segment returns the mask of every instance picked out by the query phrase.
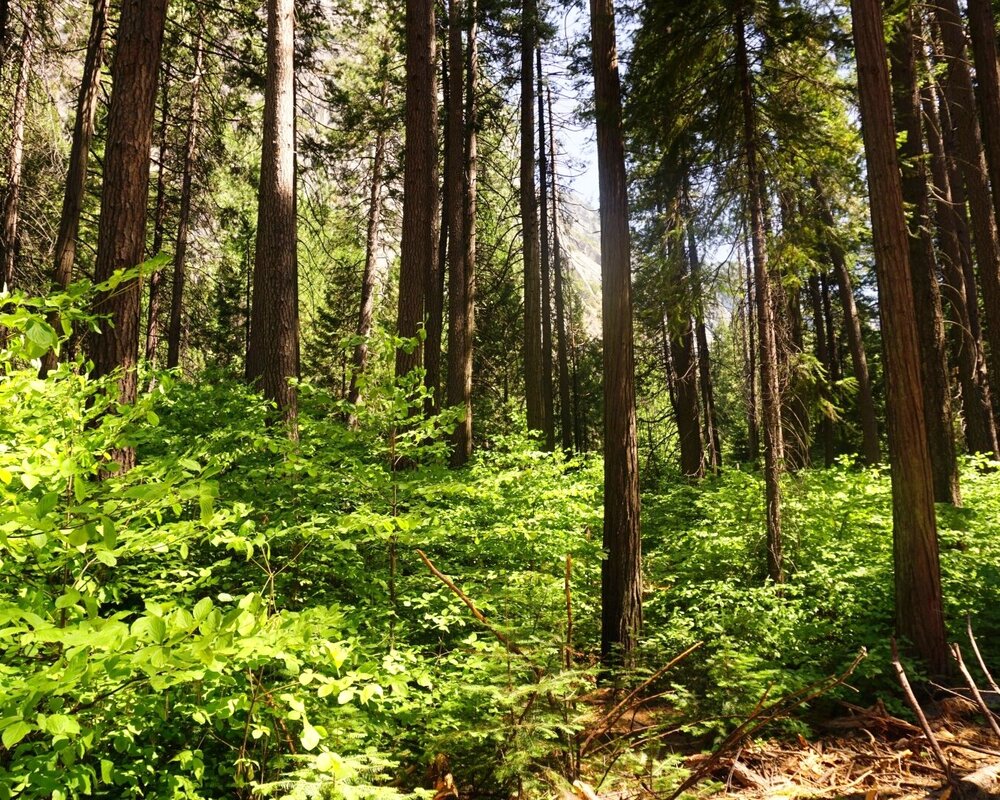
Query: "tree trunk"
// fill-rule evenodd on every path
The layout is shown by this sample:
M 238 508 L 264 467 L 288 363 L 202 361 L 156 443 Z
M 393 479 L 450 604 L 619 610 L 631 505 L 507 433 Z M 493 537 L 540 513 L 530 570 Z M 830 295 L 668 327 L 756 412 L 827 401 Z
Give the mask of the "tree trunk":
M 182 334 L 183 296 L 186 277 L 186 260 L 191 213 L 193 182 L 200 124 L 200 95 L 204 46 L 200 33 L 197 38 L 191 94 L 188 113 L 189 125 L 186 137 L 179 220 L 173 260 L 172 290 L 168 342 L 167 367 L 172 369 L 179 366 Z
M 548 103 L 552 214 L 552 234 L 553 240 L 556 328 L 561 444 L 564 452 L 570 452 L 573 446 L 573 416 L 570 401 L 570 382 L 567 349 L 567 325 L 562 254 L 559 236 L 559 204 L 556 165 L 556 152 L 551 92 L 549 87 L 547 99 Z
M 446 135 L 447 169 L 445 188 L 447 196 L 449 239 L 449 319 L 447 401 L 448 406 L 462 406 L 466 415 L 453 434 L 452 466 L 459 467 L 466 463 L 471 453 L 471 393 L 466 391 L 467 357 L 471 354 L 467 316 L 469 312 L 467 293 L 469 286 L 466 271 L 469 266 L 469 245 L 466 240 L 470 223 L 470 190 L 468 152 L 471 123 L 463 114 L 463 91 L 472 76 L 463 76 L 463 58 L 461 0 L 449 0 L 449 41 L 448 106 Z M 465 66 L 471 67 L 471 32 L 470 47 Z
M 690 310 L 692 306 L 685 266 L 686 254 L 683 247 L 667 246 L 666 253 L 666 293 L 669 306 L 674 312 L 668 316 L 668 329 L 669 352 L 675 375 L 673 401 L 680 448 L 680 472 L 689 479 L 696 480 L 704 477 L 704 454 L 700 430 L 697 363 L 695 356 L 695 339 Z
M 451 216 L 460 212 L 452 209 L 452 188 L 449 184 L 448 175 L 461 175 L 461 167 L 450 165 L 450 155 L 446 143 L 443 161 L 444 184 L 439 193 L 435 192 L 434 217 L 432 221 L 434 235 L 438 240 L 437 256 L 429 262 L 425 285 L 425 326 L 426 338 L 424 344 L 425 387 L 428 393 L 424 406 L 425 415 L 430 416 L 440 412 L 443 398 L 441 372 L 443 329 L 443 314 L 445 299 L 445 269 L 448 262 L 448 248 L 452 235 Z M 446 118 L 450 115 L 452 106 L 449 72 L 450 43 L 445 42 L 441 49 L 440 61 L 441 71 L 441 86 Z M 460 92 L 457 100 L 460 120 L 462 115 L 462 100 Z M 453 190 L 461 194 L 460 184 Z M 455 234 L 461 239 L 463 233 L 459 231 Z M 459 65 L 461 65 L 461 52 L 459 48 Z M 435 171 L 435 182 L 439 174 Z
M 157 177 L 154 204 L 154 220 L 153 239 L 150 256 L 156 256 L 162 251 L 167 210 L 166 178 L 168 150 L 169 102 L 170 93 L 169 80 L 169 70 L 161 66 L 160 88 L 161 94 L 161 114 L 157 151 Z M 159 340 L 160 294 L 163 270 L 159 268 L 150 276 L 148 306 L 147 327 L 144 351 L 146 361 L 151 367 L 155 366 L 155 357 Z
M 366 373 L 368 354 L 368 338 L 371 333 L 375 302 L 375 290 L 379 234 L 381 222 L 386 140 L 385 132 L 380 128 L 376 133 L 373 152 L 366 239 L 365 262 L 362 277 L 358 321 L 356 329 L 358 340 L 353 351 L 351 380 L 348 395 L 348 403 L 356 406 L 361 400 L 361 389 L 359 379 Z M 383 107 L 387 101 L 388 86 L 383 82 L 381 98 Z M 351 428 L 357 427 L 357 417 L 352 413 L 348 421 Z
M 525 393 L 528 429 L 534 431 L 546 431 L 546 426 L 542 375 L 543 371 L 541 332 L 541 285 L 537 202 L 534 181 L 534 65 L 538 17 L 536 0 L 524 0 L 522 7 L 521 34 L 521 88 L 520 193 L 524 270 L 524 349 Z
M 977 95 L 985 153 L 992 193 L 995 217 L 1000 228 L 1000 68 L 998 64 L 998 51 L 996 37 L 996 22 L 990 0 L 967 0 L 969 27 L 976 77 Z
M 32 65 L 35 36 L 36 3 L 32 0 L 24 8 L 18 75 L 10 115 L 11 133 L 2 204 L 2 219 L 0 223 L 0 266 L 2 282 L 0 289 L 12 290 L 15 284 L 15 265 L 20 218 L 19 214 L 24 155 L 25 128 L 29 95 L 29 86 L 33 71 Z
M 602 662 L 606 667 L 630 662 L 641 628 L 642 573 L 641 566 L 640 511 L 636 422 L 628 201 L 621 117 L 621 102 L 613 0 L 590 0 L 601 223 L 604 420 L 604 514 L 603 544 L 607 555 L 602 564 Z
M 121 9 L 112 76 L 112 85 L 104 163 L 104 174 L 94 278 L 99 283 L 106 281 L 118 270 L 130 269 L 140 264 L 144 257 L 151 143 L 161 48 L 168 0 L 124 0 Z M 119 402 L 126 406 L 136 400 L 141 288 L 137 276 L 111 290 L 100 294 L 95 299 L 94 313 L 101 316 L 97 334 L 90 337 L 89 348 L 96 378 L 107 376 L 119 369 Z M 114 455 L 122 472 L 135 465 L 135 450 L 124 448 Z
M 747 397 L 748 445 L 750 461 L 755 462 L 760 458 L 760 436 L 759 423 L 760 417 L 757 390 L 757 381 L 758 373 L 756 361 L 757 351 L 755 327 L 756 323 L 755 309 L 756 305 L 752 258 L 750 252 L 749 235 L 744 234 L 743 238 L 746 275 L 746 341 L 745 354 Z
M 898 146 L 904 204 L 909 210 L 909 261 L 913 290 L 924 398 L 924 412 L 936 502 L 960 505 L 959 480 L 955 449 L 942 308 L 936 273 L 934 240 L 930 232 L 930 217 L 915 55 L 915 41 L 921 33 L 912 10 L 896 27 L 889 47 L 896 128 L 905 135 Z
M 968 451 L 995 454 L 999 452 L 982 342 L 979 337 L 978 310 L 976 324 L 972 323 L 965 280 L 965 263 L 971 261 L 970 251 L 959 232 L 964 224 L 952 190 L 951 172 L 944 144 L 933 84 L 927 83 L 921 92 L 926 138 L 929 146 L 931 171 L 934 185 L 935 218 L 941 250 L 941 264 L 944 276 L 941 292 L 949 308 L 952 334 L 955 342 L 953 352 L 957 364 L 963 410 L 965 440 Z
M 817 175 L 812 175 L 811 182 L 819 206 L 821 220 L 827 228 L 826 243 L 838 286 L 844 318 L 844 327 L 847 337 L 855 379 L 858 385 L 858 404 L 863 437 L 862 446 L 865 463 L 870 466 L 880 463 L 881 452 L 875 407 L 860 321 L 854 297 L 851 279 L 843 250 L 833 235 L 835 220 Z M 833 326 L 828 325 L 828 335 L 833 336 Z M 831 348 L 831 359 L 835 355 Z
M 53 276 L 53 285 L 64 290 L 71 282 L 81 215 L 85 194 L 90 147 L 93 131 L 104 51 L 104 38 L 107 25 L 107 0 L 94 0 L 82 78 L 79 90 L 60 219 L 55 245 Z M 42 359 L 40 377 L 44 378 L 58 364 L 56 351 L 49 351 Z M 53 312 L 48 321 L 58 331 L 61 327 L 59 315 Z
M 548 451 L 555 450 L 555 422 L 553 388 L 552 333 L 551 265 L 549 239 L 547 146 L 545 128 L 545 113 L 541 48 L 536 44 L 538 132 L 538 172 L 539 176 L 541 269 L 542 295 L 542 387 L 545 445 Z
M 895 593 L 897 633 L 911 641 L 934 673 L 945 672 L 948 663 L 942 609 L 937 536 L 929 448 L 925 430 L 919 348 L 908 257 L 908 240 L 896 146 L 881 6 L 879 0 L 851 0 L 857 62 L 861 117 L 867 162 L 873 234 L 888 388 L 887 409 L 893 501 Z
M 956 0 L 938 0 L 933 8 L 947 68 L 942 83 L 942 91 L 949 109 L 958 147 L 959 165 L 966 189 L 981 286 L 991 375 L 1000 375 L 1000 247 L 982 142 L 971 75 L 967 59 L 965 35 Z
M 289 381 L 299 376 L 299 330 L 297 262 L 294 56 L 294 0 L 268 0 L 267 73 L 255 257 L 254 262 L 250 341 L 246 370 L 248 382 L 257 386 L 266 398 L 276 403 L 292 438 L 297 438 L 297 391 Z
M 437 129 L 435 63 L 435 0 L 406 0 L 406 94 L 403 211 L 397 328 L 399 337 L 412 340 L 416 338 L 423 318 L 426 282 L 435 258 L 435 241 L 434 210 L 437 204 Z M 400 379 L 422 364 L 421 346 L 397 348 L 395 363 L 395 376 Z
M 687 255 L 689 265 L 691 285 L 695 304 L 695 331 L 697 346 L 699 381 L 703 413 L 704 439 L 708 464 L 713 473 L 717 473 L 721 468 L 721 446 L 711 373 L 711 366 L 704 306 L 704 289 L 702 282 L 701 262 L 697 242 L 692 205 L 690 195 L 690 179 L 685 175 L 684 190 L 684 198 L 686 221 Z
M 743 109 L 743 143 L 745 151 L 747 179 L 747 200 L 749 204 L 758 331 L 764 442 L 764 471 L 766 498 L 767 566 L 769 576 L 776 584 L 784 581 L 782 550 L 781 511 L 781 480 L 783 452 L 780 399 L 777 371 L 776 341 L 764 217 L 764 190 L 757 150 L 756 106 L 746 46 L 745 18 L 739 17 L 735 20 L 737 76 L 740 82 Z
M 814 347 L 816 358 L 823 370 L 823 377 L 820 382 L 819 391 L 821 403 L 820 435 L 823 445 L 825 467 L 829 468 L 833 466 L 835 459 L 835 441 L 832 415 L 832 371 L 819 278 L 815 273 L 808 278 L 808 284 L 815 335 Z

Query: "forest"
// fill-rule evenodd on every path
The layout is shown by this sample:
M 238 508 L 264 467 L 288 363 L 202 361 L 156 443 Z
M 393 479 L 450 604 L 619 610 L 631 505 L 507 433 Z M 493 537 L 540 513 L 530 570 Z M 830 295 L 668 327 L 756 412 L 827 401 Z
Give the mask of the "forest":
M 1000 798 L 1000 385 L 1000 5 L 985 0 L 107 0 L 0 0 L 0 798 L 576 800 Z

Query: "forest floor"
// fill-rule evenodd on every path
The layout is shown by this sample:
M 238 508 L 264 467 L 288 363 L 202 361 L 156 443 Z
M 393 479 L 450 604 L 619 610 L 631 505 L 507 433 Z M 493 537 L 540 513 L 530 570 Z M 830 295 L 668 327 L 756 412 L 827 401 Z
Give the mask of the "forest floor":
M 925 705 L 928 722 L 952 775 L 951 782 L 920 727 L 888 713 L 880 702 L 868 709 L 844 703 L 845 714 L 817 724 L 817 737 L 748 739 L 727 756 L 703 752 L 688 755 L 682 762 L 688 770 L 705 774 L 703 780 L 682 797 L 760 799 L 771 798 L 835 800 L 878 800 L 888 798 L 903 800 L 948 800 L 952 798 L 1000 798 L 1000 741 L 978 713 L 975 704 L 962 698 L 950 698 Z M 643 798 L 667 798 L 671 795 L 652 790 L 641 777 L 633 787 L 602 794 L 583 782 L 576 785 L 573 796 L 586 800 L 639 800 Z

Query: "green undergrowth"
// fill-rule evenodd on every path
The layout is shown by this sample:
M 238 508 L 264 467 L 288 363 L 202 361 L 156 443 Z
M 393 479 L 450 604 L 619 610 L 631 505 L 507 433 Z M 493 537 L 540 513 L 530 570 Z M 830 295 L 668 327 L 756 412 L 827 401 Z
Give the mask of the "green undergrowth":
M 644 499 L 646 593 L 644 643 L 632 684 L 698 640 L 705 644 L 661 681 L 646 745 L 629 751 L 627 738 L 576 755 L 600 711 L 590 697 L 595 685 L 601 545 L 601 466 L 598 460 L 544 454 L 526 437 L 495 438 L 464 471 L 449 471 L 442 439 L 454 415 L 414 424 L 406 387 L 368 385 L 358 431 L 347 428 L 342 405 L 312 387 L 301 388 L 300 443 L 290 444 L 260 398 L 221 376 L 187 384 L 161 374 L 135 405 L 113 414 L 105 383 L 84 380 L 67 364 L 43 382 L 29 363 L 57 338 L 41 319 L 48 307 L 26 303 L 2 319 L 14 333 L 0 379 L 0 789 L 0 797 L 216 798 L 249 796 L 352 798 L 427 796 L 429 764 L 446 762 L 466 797 L 543 796 L 578 767 L 596 784 L 607 771 L 606 786 L 641 771 L 658 790 L 675 786 L 679 772 L 666 733 L 675 729 L 695 747 L 707 747 L 759 703 L 842 669 L 861 645 L 872 652 L 842 695 L 858 703 L 891 689 L 886 663 L 891 614 L 888 477 L 847 464 L 788 478 L 785 496 L 789 583 L 780 589 L 765 582 L 760 478 L 734 469 L 694 487 L 682 483 L 647 488 Z M 994 475 L 969 470 L 964 474 L 965 509 L 941 511 L 948 622 L 958 631 L 969 612 L 990 654 L 1000 636 L 997 590 L 1000 495 Z M 105 477 L 109 454 L 124 443 L 136 447 L 139 465 L 124 477 Z M 430 573 L 418 550 L 487 618 L 482 625 L 454 590 Z M 574 632 L 568 644 L 567 565 Z

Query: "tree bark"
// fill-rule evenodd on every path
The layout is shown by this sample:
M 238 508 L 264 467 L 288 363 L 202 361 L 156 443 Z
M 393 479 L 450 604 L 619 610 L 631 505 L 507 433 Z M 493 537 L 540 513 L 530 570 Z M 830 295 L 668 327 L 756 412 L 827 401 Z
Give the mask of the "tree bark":
M 958 162 L 965 185 L 983 300 L 990 375 L 1000 375 L 1000 243 L 988 179 L 973 85 L 967 58 L 965 34 L 956 0 L 938 0 L 933 9 L 940 37 L 946 70 L 942 83 L 942 91 L 948 107 L 958 148 Z
M 95 266 L 95 280 L 100 283 L 108 280 L 116 271 L 130 269 L 140 264 L 144 256 L 151 143 L 161 48 L 168 0 L 123 0 L 121 10 L 112 75 L 112 85 L 104 163 L 104 175 Z M 140 308 L 140 281 L 136 276 L 110 291 L 100 293 L 95 300 L 94 313 L 102 317 L 96 334 L 90 337 L 89 348 L 94 367 L 94 377 L 101 378 L 121 369 L 118 381 L 119 403 L 129 405 L 136 401 Z M 136 464 L 133 448 L 123 448 L 114 455 L 120 471 L 126 471 Z
M 290 380 L 299 376 L 299 340 L 296 196 L 294 52 L 294 0 L 268 0 L 267 73 L 255 257 L 254 261 L 250 340 L 246 371 L 248 382 L 258 387 L 266 398 L 276 403 L 292 438 L 297 438 L 297 392 Z
M 548 103 L 552 215 L 552 235 L 553 241 L 556 330 L 561 444 L 564 452 L 570 452 L 573 447 L 573 415 L 570 399 L 570 381 L 568 359 L 566 304 L 561 246 L 559 236 L 559 206 L 556 161 L 556 151 L 551 91 L 549 87 L 547 99 Z
M 186 136 L 179 219 L 173 261 L 172 291 L 168 337 L 167 367 L 171 369 L 179 367 L 182 338 L 183 296 L 186 278 L 186 262 L 192 203 L 194 173 L 201 117 L 200 95 L 204 47 L 202 36 L 198 33 L 195 54 L 194 69 L 188 113 L 188 128 Z
M 897 150 L 902 171 L 902 192 L 904 204 L 909 210 L 909 262 L 913 290 L 924 398 L 924 421 L 928 439 L 936 502 L 960 505 L 959 480 L 955 449 L 942 308 L 936 273 L 934 240 L 931 235 L 927 180 L 924 154 L 919 93 L 916 73 L 915 44 L 920 31 L 912 10 L 896 26 L 889 49 L 896 127 L 903 135 Z
M 538 214 L 534 180 L 534 65 L 538 17 L 536 0 L 524 0 L 522 7 L 521 32 L 521 85 L 520 194 L 524 268 L 524 374 L 528 430 L 545 432 L 546 427 L 542 372 L 543 368 L 541 330 L 541 274 L 539 247 Z
M 746 369 L 745 378 L 747 389 L 747 413 L 749 458 L 754 463 L 760 458 L 760 436 L 759 423 L 760 417 L 757 390 L 757 379 L 758 373 L 756 361 L 757 351 L 755 327 L 756 327 L 756 309 L 755 289 L 753 277 L 753 263 L 750 251 L 750 238 L 748 232 L 744 232 L 743 240 L 746 275 L 745 282 L 746 289 L 745 362 Z
M 545 446 L 548 451 L 555 450 L 555 423 L 553 387 L 552 336 L 551 264 L 549 239 L 547 146 L 545 128 L 545 113 L 541 47 L 536 44 L 538 132 L 538 164 L 540 207 L 540 227 L 542 302 L 542 395 L 543 401 Z
M 720 438 L 711 372 L 710 354 L 705 320 L 704 291 L 693 209 L 690 194 L 690 180 L 686 174 L 684 185 L 684 198 L 686 222 L 687 256 L 689 263 L 691 285 L 695 304 L 695 331 L 697 346 L 699 381 L 703 413 L 704 439 L 708 464 L 713 473 L 717 473 L 722 467 Z
M 867 158 L 875 259 L 878 279 L 888 391 L 887 411 L 892 475 L 896 622 L 898 633 L 910 640 L 935 674 L 946 671 L 948 661 L 942 610 L 938 548 L 929 448 L 925 430 L 919 349 L 908 253 L 908 240 L 896 146 L 881 6 L 879 0 L 851 0 L 863 135 Z
M 641 566 L 640 513 L 635 397 L 629 223 L 619 77 L 613 0 L 590 0 L 601 224 L 604 417 L 604 515 L 603 544 L 607 555 L 602 564 L 602 662 L 606 667 L 630 662 L 641 628 L 642 573 Z
M 155 256 L 162 252 L 167 211 L 166 180 L 169 138 L 168 133 L 170 106 L 169 70 L 161 65 L 160 89 L 161 95 L 161 114 L 157 150 L 157 177 L 154 204 L 154 219 L 153 238 L 150 256 Z M 144 351 L 146 361 L 151 367 L 155 365 L 156 352 L 159 340 L 160 298 L 163 270 L 158 267 L 150 277 L 148 305 L 147 326 Z
M 369 195 L 369 212 L 367 221 L 365 263 L 362 276 L 358 320 L 355 332 L 358 339 L 352 355 L 352 373 L 348 395 L 348 402 L 355 407 L 361 400 L 360 378 L 366 373 L 368 356 L 368 338 L 371 333 L 375 302 L 375 289 L 378 252 L 382 210 L 386 139 L 385 133 L 381 128 L 377 131 L 373 150 L 371 180 Z M 387 84 L 383 83 L 381 98 L 383 105 L 387 102 Z M 348 421 L 351 428 L 357 427 L 357 417 L 352 413 Z
M 964 224 L 952 191 L 951 170 L 944 145 L 935 89 L 931 82 L 922 87 L 921 98 L 925 123 L 924 129 L 929 149 L 935 201 L 935 219 L 941 251 L 941 264 L 944 276 L 941 291 L 949 310 L 961 394 L 966 448 L 972 453 L 998 454 L 997 435 L 978 320 L 973 324 L 968 299 L 964 265 L 972 260 L 966 243 L 959 232 Z
M 425 283 L 424 305 L 426 338 L 423 347 L 425 374 L 424 384 L 428 394 L 424 407 L 425 416 L 430 416 L 440 412 L 443 397 L 441 376 L 442 344 L 444 339 L 443 320 L 446 287 L 445 276 L 449 243 L 452 235 L 451 217 L 454 212 L 451 207 L 451 188 L 448 184 L 448 175 L 457 169 L 461 175 L 461 167 L 451 167 L 450 156 L 446 144 L 443 162 L 443 173 L 446 179 L 439 194 L 435 186 L 434 215 L 432 221 L 433 230 L 439 244 L 434 258 L 429 262 Z M 449 62 L 450 48 L 447 41 L 441 49 L 440 61 L 441 69 L 441 88 L 447 117 L 452 106 L 449 73 Z M 457 99 L 460 118 L 462 101 L 460 92 Z M 433 180 L 437 183 L 438 173 L 436 168 Z M 437 113 L 435 93 L 435 118 Z M 460 230 L 456 235 L 461 238 L 462 234 Z
M 94 0 L 82 77 L 77 99 L 77 104 L 59 225 L 55 243 L 53 285 L 63 290 L 71 283 L 81 214 L 85 195 L 90 146 L 93 132 L 104 52 L 104 41 L 107 24 L 107 0 Z M 50 351 L 42 359 L 40 377 L 44 378 L 56 366 L 58 358 L 55 351 Z M 48 321 L 58 331 L 61 327 L 59 315 L 53 312 Z
M 435 0 L 406 0 L 406 92 L 403 212 L 397 327 L 398 335 L 405 339 L 416 339 L 423 318 L 426 280 L 431 272 L 435 253 L 434 209 L 437 204 L 437 139 L 435 57 Z M 412 349 L 408 346 L 397 349 L 395 363 L 395 376 L 400 379 L 422 364 L 422 349 L 419 344 Z
M 2 203 L 2 219 L 0 223 L 0 267 L 1 289 L 12 290 L 15 284 L 15 269 L 20 220 L 20 199 L 24 157 L 25 132 L 35 37 L 36 3 L 32 0 L 24 7 L 23 24 L 20 47 L 20 60 L 10 115 L 11 133 Z
M 469 318 L 475 311 L 470 306 L 472 284 L 469 273 L 475 266 L 475 181 L 476 137 L 473 106 L 475 102 L 475 11 L 470 9 L 468 50 L 463 68 L 461 4 L 458 0 L 449 2 L 449 103 L 446 137 L 449 176 L 446 181 L 449 215 L 449 312 L 447 404 L 464 408 L 464 416 L 452 436 L 451 466 L 459 467 L 467 463 L 472 451 L 472 422 L 471 393 L 473 328 Z M 463 91 L 465 112 L 463 117 Z
M 825 194 L 817 176 L 813 174 L 811 181 L 819 207 L 821 220 L 828 230 L 826 243 L 838 287 L 844 319 L 844 327 L 847 337 L 855 379 L 858 385 L 858 403 L 862 432 L 862 454 L 867 465 L 874 466 L 881 461 L 881 450 L 871 382 L 864 345 L 860 320 L 854 296 L 852 283 L 843 249 L 833 235 L 835 221 Z M 828 325 L 828 335 L 833 336 L 833 325 Z M 831 360 L 836 355 L 831 347 Z
M 741 85 L 743 120 L 743 141 L 746 165 L 747 199 L 750 209 L 751 240 L 753 255 L 761 385 L 761 400 L 763 415 L 764 470 L 766 501 L 767 554 L 768 575 L 776 584 L 784 581 L 782 549 L 781 512 L 781 480 L 783 453 L 780 394 L 778 383 L 776 341 L 764 217 L 764 190 L 757 150 L 756 106 L 746 44 L 745 17 L 739 16 L 735 21 L 737 75 Z
M 976 76 L 977 98 L 981 122 L 981 127 L 996 220 L 1000 228 L 1000 68 L 998 64 L 998 51 L 996 37 L 996 22 L 990 0 L 967 0 L 969 28 Z
M 819 395 L 822 404 L 820 422 L 820 437 L 823 443 L 824 465 L 828 468 L 833 466 L 836 454 L 833 420 L 831 416 L 832 410 L 832 371 L 819 278 L 815 273 L 808 278 L 808 286 L 815 333 L 814 351 L 817 359 L 823 370 L 823 377 L 820 382 Z

